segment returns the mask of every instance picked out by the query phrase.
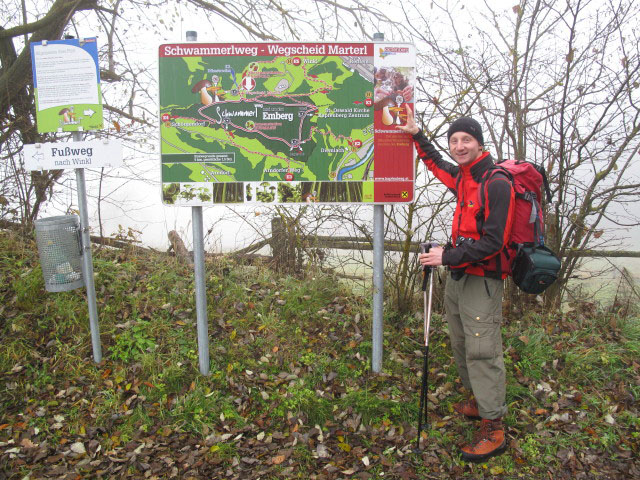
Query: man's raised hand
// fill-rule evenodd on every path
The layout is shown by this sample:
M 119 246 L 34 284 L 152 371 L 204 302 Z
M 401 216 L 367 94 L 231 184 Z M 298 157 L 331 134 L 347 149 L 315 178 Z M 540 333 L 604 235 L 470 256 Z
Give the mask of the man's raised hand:
M 415 135 L 420 130 L 415 121 L 414 113 L 409 104 L 406 104 L 407 116 L 407 120 L 405 125 L 396 125 L 396 129 L 397 128 L 411 135 Z

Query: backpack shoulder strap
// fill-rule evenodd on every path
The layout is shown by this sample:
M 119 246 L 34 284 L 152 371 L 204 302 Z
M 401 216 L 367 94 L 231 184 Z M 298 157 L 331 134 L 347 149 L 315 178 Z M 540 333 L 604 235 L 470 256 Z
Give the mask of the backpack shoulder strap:
M 484 225 L 486 208 L 485 209 L 487 193 L 487 181 L 497 175 L 501 175 L 508 180 L 513 187 L 513 175 L 506 169 L 498 165 L 494 165 L 486 171 L 482 177 L 478 191 L 478 195 L 479 207 L 476 218 L 480 225 Z M 506 243 L 496 258 L 496 268 L 498 272 L 502 272 L 502 252 L 505 256 L 508 260 L 509 258 L 508 246 Z
M 498 165 L 494 165 L 485 172 L 482 178 L 478 192 L 480 210 L 484 215 L 486 192 L 486 181 L 498 174 L 503 174 L 511 183 L 513 186 L 513 177 L 511 173 L 506 169 Z
M 534 167 L 540 174 L 542 176 L 544 188 L 547 196 L 547 202 L 550 203 L 552 202 L 552 197 L 550 188 L 548 180 L 546 173 L 546 171 L 543 167 L 536 164 L 532 164 Z

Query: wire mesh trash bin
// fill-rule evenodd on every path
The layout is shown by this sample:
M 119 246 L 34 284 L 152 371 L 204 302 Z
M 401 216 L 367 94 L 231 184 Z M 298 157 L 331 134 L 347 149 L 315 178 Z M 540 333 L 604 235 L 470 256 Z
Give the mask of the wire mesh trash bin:
M 53 292 L 69 291 L 85 285 L 82 270 L 82 250 L 79 219 L 76 215 L 57 216 L 34 221 L 36 238 L 46 291 Z

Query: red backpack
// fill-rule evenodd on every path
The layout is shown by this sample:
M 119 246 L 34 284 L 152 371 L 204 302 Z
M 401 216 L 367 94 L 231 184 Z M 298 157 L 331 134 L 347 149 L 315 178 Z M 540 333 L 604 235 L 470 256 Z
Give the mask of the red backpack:
M 504 172 L 512 183 L 515 194 L 515 202 L 513 222 L 509 241 L 506 249 L 516 253 L 509 258 L 510 266 L 510 271 L 516 284 L 519 288 L 528 293 L 540 293 L 556 280 L 558 271 L 560 267 L 560 261 L 554 253 L 544 245 L 544 221 L 541 205 L 543 185 L 547 196 L 547 201 L 551 203 L 551 193 L 546 174 L 543 168 L 526 161 L 512 160 L 500 161 L 484 175 L 478 192 L 481 211 L 484 211 L 485 198 L 486 194 L 485 185 L 487 180 L 496 172 Z
M 544 223 L 541 206 L 542 194 L 542 189 L 544 185 L 548 203 L 552 199 L 546 173 L 543 168 L 526 161 L 514 160 L 504 160 L 499 162 L 483 176 L 479 192 L 485 192 L 485 182 L 496 171 L 506 172 L 512 183 L 515 193 L 515 204 L 513 224 L 509 243 L 515 248 L 518 244 L 527 244 L 544 245 Z M 480 198 L 480 207 L 484 208 L 484 193 Z

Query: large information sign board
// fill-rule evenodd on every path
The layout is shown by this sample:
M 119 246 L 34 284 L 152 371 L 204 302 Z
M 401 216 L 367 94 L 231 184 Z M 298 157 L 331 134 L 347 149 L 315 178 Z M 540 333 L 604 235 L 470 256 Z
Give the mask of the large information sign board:
M 98 130 L 103 128 L 103 113 L 96 38 L 85 38 L 35 42 L 31 43 L 32 66 L 35 91 L 36 114 L 37 128 L 39 133 L 62 131 Z
M 413 201 L 415 173 L 413 145 L 409 136 L 396 128 L 406 120 L 406 104 L 412 104 L 415 66 L 415 47 L 409 43 L 252 43 L 230 44 L 186 43 L 160 45 L 159 50 L 159 97 L 163 201 L 168 204 L 193 205 L 258 202 L 265 203 L 392 203 Z

